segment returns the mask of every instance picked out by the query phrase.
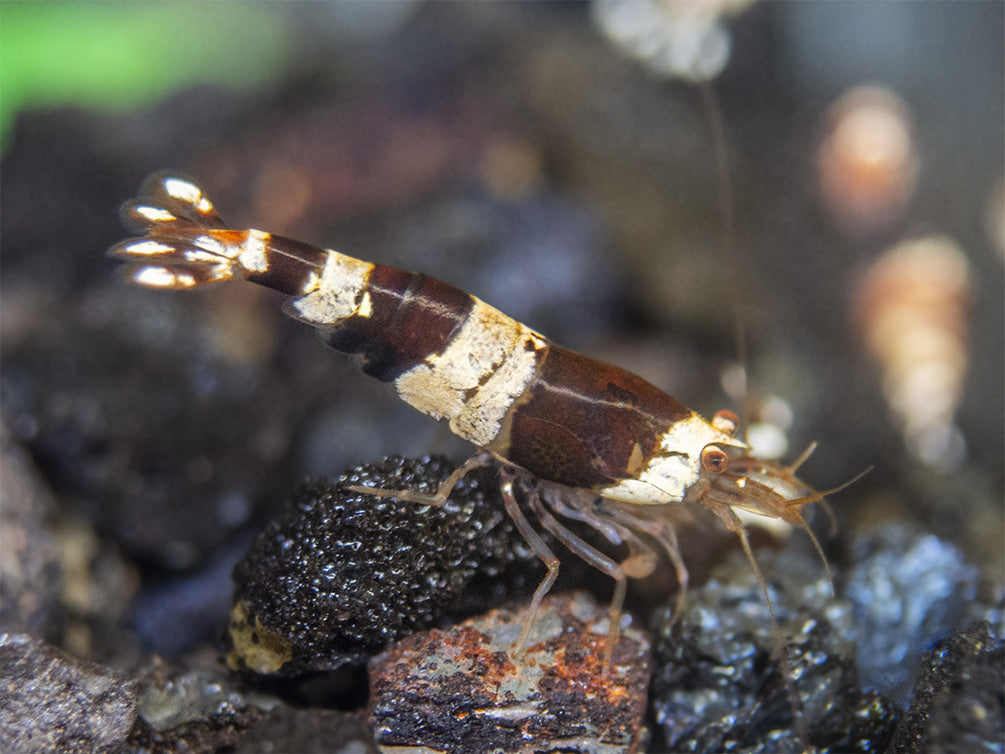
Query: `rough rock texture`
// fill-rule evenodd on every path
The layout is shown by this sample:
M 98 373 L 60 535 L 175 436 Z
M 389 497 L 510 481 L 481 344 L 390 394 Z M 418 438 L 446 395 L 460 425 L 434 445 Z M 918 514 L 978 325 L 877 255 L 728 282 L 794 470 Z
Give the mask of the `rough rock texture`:
M 545 598 L 522 653 L 515 646 L 528 615 L 527 608 L 517 611 L 495 610 L 444 631 L 435 630 L 410 636 L 371 661 L 370 723 L 381 747 L 422 747 L 459 754 L 519 750 L 606 753 L 637 751 L 644 737 L 643 719 L 651 661 L 648 637 L 636 628 L 623 628 L 608 668 L 603 665 L 608 631 L 608 610 L 583 593 Z
M 135 683 L 103 666 L 73 658 L 55 647 L 25 635 L 1 634 L 0 640 L 0 750 L 14 752 L 115 752 L 122 747 L 136 719 L 137 696 Z
M 434 492 L 455 467 L 442 459 L 407 460 L 393 457 L 377 465 L 358 467 L 335 480 L 303 484 L 282 516 L 268 525 L 235 570 L 235 597 L 230 626 L 231 665 L 263 672 L 301 673 L 306 670 L 331 669 L 379 651 L 391 640 L 435 623 L 478 574 L 493 575 L 518 556 L 520 538 L 502 508 L 497 484 L 485 483 L 485 474 L 473 473 L 460 482 L 445 507 L 430 507 L 352 492 L 345 485 Z
M 885 526 L 862 534 L 854 540 L 851 562 L 844 592 L 853 606 L 858 661 L 863 687 L 879 690 L 901 705 L 905 705 L 922 664 L 922 658 L 934 640 L 946 637 L 966 620 L 985 617 L 977 601 L 978 571 L 954 545 L 912 526 Z
M 128 740 L 128 749 L 139 754 L 165 754 L 178 751 L 207 752 L 229 748 L 246 739 L 249 727 L 265 715 L 267 709 L 276 705 L 277 701 L 258 694 L 241 693 L 221 669 L 184 671 L 156 660 L 141 673 L 137 707 L 138 718 Z
M 855 655 L 851 605 L 831 595 L 831 586 L 818 562 L 790 550 L 776 554 L 758 552 L 760 565 L 769 580 L 777 621 L 786 639 L 792 691 L 798 699 L 799 720 L 794 719 L 792 701 L 778 662 L 771 616 L 762 593 L 746 560 L 736 552 L 715 579 L 689 593 L 684 613 L 675 621 L 669 610 L 658 613 L 654 624 L 656 665 L 649 703 L 667 749 L 678 751 L 801 751 L 807 744 L 835 751 L 882 751 L 898 714 L 894 706 L 877 694 L 860 690 Z
M 346 754 L 378 754 L 379 750 L 365 721 L 358 715 L 335 710 L 313 708 L 301 709 L 285 706 L 276 706 L 250 727 L 242 740 L 233 750 L 237 754 L 259 754 L 295 752 L 306 754 L 330 754 L 337 751 Z
M 1002 751 L 1005 747 L 1005 647 L 987 622 L 966 625 L 944 641 L 925 657 L 924 672 L 915 687 L 910 709 L 900 724 L 889 750 L 893 752 L 953 752 Z

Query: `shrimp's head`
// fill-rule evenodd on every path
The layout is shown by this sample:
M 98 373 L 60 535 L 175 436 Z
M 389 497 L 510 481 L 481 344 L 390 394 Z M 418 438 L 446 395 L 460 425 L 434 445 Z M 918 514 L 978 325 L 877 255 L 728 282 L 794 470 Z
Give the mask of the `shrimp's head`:
M 732 511 L 741 510 L 805 527 L 805 522 L 800 511 L 803 506 L 821 500 L 836 489 L 819 492 L 796 476 L 797 470 L 808 458 L 815 448 L 812 444 L 791 465 L 758 458 L 751 454 L 749 447 L 711 444 L 702 449 L 701 458 L 700 482 L 689 491 L 689 499 L 722 515 L 728 510 Z M 712 421 L 714 425 L 732 434 L 738 421 L 732 412 L 719 412 Z
M 701 484 L 697 491 L 696 502 L 710 508 L 725 506 L 784 521 L 799 526 L 805 525 L 799 509 L 804 505 L 821 500 L 827 493 L 819 492 L 796 476 L 796 471 L 813 449 L 813 445 L 794 463 L 788 465 L 756 458 L 745 449 L 707 446 L 702 455 Z
M 746 555 L 770 604 L 767 586 L 754 558 L 744 524 L 737 511 L 743 511 L 785 522 L 803 529 L 807 534 L 825 567 L 829 581 L 833 583 L 826 557 L 818 540 L 801 513 L 802 506 L 821 501 L 831 518 L 832 526 L 836 526 L 832 511 L 826 504 L 825 498 L 856 482 L 872 468 L 867 468 L 839 486 L 820 492 L 796 477 L 796 471 L 809 457 L 817 446 L 814 442 L 793 462 L 787 465 L 757 458 L 749 453 L 750 448 L 709 444 L 701 452 L 700 482 L 693 485 L 684 499 L 707 508 L 716 514 L 728 528 L 739 536 Z M 712 422 L 726 423 L 733 414 L 721 411 Z

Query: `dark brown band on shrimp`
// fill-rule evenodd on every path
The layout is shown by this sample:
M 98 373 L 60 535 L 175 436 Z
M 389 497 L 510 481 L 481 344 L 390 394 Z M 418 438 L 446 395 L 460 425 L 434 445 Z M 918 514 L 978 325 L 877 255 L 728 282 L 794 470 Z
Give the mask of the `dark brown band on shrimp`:
M 470 295 L 438 279 L 384 265 L 375 264 L 362 295 L 370 297 L 366 316 L 357 315 L 323 329 L 325 343 L 336 350 L 358 355 L 360 367 L 364 373 L 384 382 L 390 382 L 429 358 L 441 354 L 457 333 L 470 314 L 474 301 Z
M 132 280 L 147 287 L 188 288 L 240 277 L 294 296 L 285 305 L 289 314 L 316 328 L 329 346 L 352 355 L 365 373 L 393 384 L 400 398 L 423 413 L 448 421 L 452 432 L 545 480 L 632 504 L 659 505 L 705 494 L 699 482 L 702 474 L 722 474 L 728 467 L 728 458 L 714 446 L 743 445 L 638 376 L 555 345 L 536 332 L 469 294 L 431 277 L 365 261 L 263 231 L 226 229 L 208 198 L 192 181 L 164 174 L 146 185 L 142 197 L 127 204 L 123 212 L 134 226 L 146 229 L 146 236 L 120 243 L 112 251 L 132 263 Z
M 669 425 L 693 415 L 690 410 L 641 378 L 615 366 L 594 360 L 565 348 L 550 344 L 542 366 L 523 397 L 517 401 L 512 411 L 508 437 L 499 439 L 493 448 L 503 456 L 540 477 L 578 488 L 606 486 L 637 475 L 659 451 L 661 438 Z
M 311 275 L 318 275 L 324 266 L 326 255 L 324 250 L 297 240 L 270 234 L 263 234 L 264 250 L 266 265 L 264 270 L 251 272 L 247 276 L 248 280 L 289 295 L 294 295 L 302 292 Z M 228 233 L 235 237 L 228 239 L 231 244 L 242 242 L 237 236 L 241 231 L 214 231 L 213 236 L 220 238 L 223 234 Z

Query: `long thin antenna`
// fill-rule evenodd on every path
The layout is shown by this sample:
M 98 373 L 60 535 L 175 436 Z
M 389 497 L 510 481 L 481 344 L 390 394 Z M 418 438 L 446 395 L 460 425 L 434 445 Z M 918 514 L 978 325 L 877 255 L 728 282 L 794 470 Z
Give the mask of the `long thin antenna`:
M 775 647 L 784 677 L 785 689 L 798 739 L 805 748 L 810 746 L 809 730 L 803 715 L 802 707 L 793 682 L 793 667 L 788 654 L 786 638 L 779 623 L 767 582 L 754 556 L 745 526 L 739 521 L 738 534 L 746 557 L 753 570 L 767 604 L 771 620 Z
M 736 240 L 736 226 L 733 187 L 729 166 L 724 125 L 720 103 L 709 81 L 701 81 L 698 86 L 703 108 L 710 127 L 713 141 L 717 196 L 722 223 L 722 239 L 723 253 L 730 276 L 729 290 L 733 301 L 733 312 L 736 355 L 742 377 L 741 393 L 743 397 L 740 417 L 745 440 L 751 413 L 747 376 L 748 368 L 748 355 L 746 330 L 743 312 L 748 311 L 748 294 L 746 256 L 740 254 Z
M 730 293 L 733 303 L 734 332 L 742 382 L 741 424 L 746 442 L 752 410 L 748 384 L 748 355 L 746 329 L 743 312 L 749 311 L 748 256 L 740 254 L 736 240 L 735 212 L 733 197 L 733 185 L 729 168 L 724 125 L 719 101 L 708 80 L 699 84 L 702 103 L 711 129 L 715 155 L 715 169 L 719 206 L 722 217 L 724 257 L 730 273 Z M 802 713 L 802 707 L 792 680 L 792 664 L 789 658 L 785 636 L 778 621 L 767 583 L 755 559 L 744 524 L 737 518 L 735 531 L 739 536 L 744 553 L 753 570 L 767 604 L 773 629 L 774 643 L 784 677 L 786 692 L 797 736 L 804 746 L 809 746 L 809 730 Z M 821 555 L 819 544 L 803 520 L 804 526 Z M 797 465 L 803 462 L 809 453 L 797 460 Z

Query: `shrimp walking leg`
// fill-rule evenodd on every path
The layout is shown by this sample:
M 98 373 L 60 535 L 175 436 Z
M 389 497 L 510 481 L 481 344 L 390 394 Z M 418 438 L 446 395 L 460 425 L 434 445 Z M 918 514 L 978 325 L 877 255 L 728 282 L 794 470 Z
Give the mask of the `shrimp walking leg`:
M 534 592 L 521 634 L 514 649 L 519 653 L 525 646 L 535 622 L 543 599 L 551 589 L 557 577 L 559 568 L 559 560 L 538 533 L 531 525 L 522 512 L 514 492 L 515 472 L 505 466 L 500 473 L 502 481 L 501 488 L 505 509 L 524 539 L 546 566 L 547 573 Z M 530 495 L 537 495 L 536 491 L 531 491 Z
M 378 488 L 361 485 L 352 485 L 347 488 L 351 491 L 384 498 L 389 498 L 405 502 L 439 507 L 445 504 L 456 485 L 473 470 L 492 464 L 491 454 L 481 452 L 471 457 L 453 472 L 439 487 L 435 493 L 431 494 L 409 489 L 397 490 Z
M 657 559 L 651 548 L 633 535 L 629 540 L 630 555 L 619 563 L 594 548 L 572 532 L 555 518 L 545 507 L 539 495 L 533 493 L 529 498 L 529 504 L 546 530 L 558 539 L 575 554 L 592 566 L 615 580 L 615 589 L 609 609 L 609 627 L 604 659 L 604 668 L 609 667 L 620 631 L 620 621 L 629 577 L 640 578 L 650 575 L 657 565 Z

